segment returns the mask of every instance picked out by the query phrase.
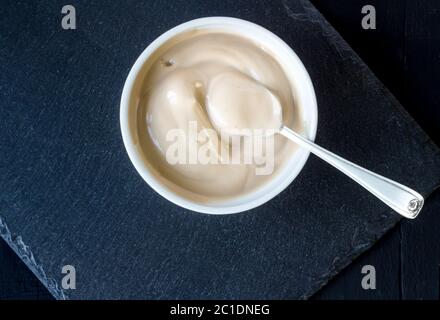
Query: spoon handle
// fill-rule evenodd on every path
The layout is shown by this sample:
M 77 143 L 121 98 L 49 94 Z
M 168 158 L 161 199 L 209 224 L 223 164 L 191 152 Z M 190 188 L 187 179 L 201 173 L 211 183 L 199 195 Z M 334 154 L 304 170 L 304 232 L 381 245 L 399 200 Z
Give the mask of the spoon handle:
M 398 213 L 407 218 L 414 219 L 418 214 L 422 208 L 425 199 L 417 192 L 403 185 L 365 169 L 311 142 L 285 126 L 284 125 L 279 133 L 301 146 L 306 148 L 311 152 L 341 171 L 373 194 Z

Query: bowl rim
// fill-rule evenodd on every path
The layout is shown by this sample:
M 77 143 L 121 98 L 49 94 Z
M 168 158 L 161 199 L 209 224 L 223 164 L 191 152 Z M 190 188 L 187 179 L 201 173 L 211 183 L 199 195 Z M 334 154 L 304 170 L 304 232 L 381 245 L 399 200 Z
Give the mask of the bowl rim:
M 291 173 L 283 178 L 281 183 L 274 184 L 276 178 L 263 185 L 273 185 L 270 191 L 253 200 L 235 204 L 240 197 L 236 197 L 232 204 L 218 202 L 210 204 L 190 200 L 169 189 L 146 167 L 137 147 L 129 126 L 130 104 L 133 89 L 138 75 L 146 61 L 159 47 L 171 38 L 183 32 L 213 24 L 217 25 L 221 24 L 238 27 L 243 26 L 254 29 L 265 36 L 271 38 L 284 48 L 301 71 L 305 82 L 300 85 L 307 87 L 303 91 L 307 90 L 310 100 L 307 108 L 313 108 L 311 116 L 307 123 L 306 130 L 307 138 L 314 142 L 316 135 L 318 120 L 318 115 L 316 95 L 311 79 L 304 65 L 292 48 L 276 35 L 262 26 L 246 20 L 232 17 L 215 16 L 200 18 L 188 21 L 174 27 L 162 34 L 143 50 L 130 70 L 123 87 L 120 104 L 120 125 L 124 146 L 129 157 L 136 170 L 147 184 L 160 195 L 169 201 L 183 208 L 197 212 L 209 214 L 234 214 L 255 208 L 267 202 L 279 194 L 293 182 L 303 168 L 310 154 L 308 150 L 298 147 L 295 153 L 301 152 L 294 168 Z M 246 197 L 258 193 L 259 187 L 249 193 Z

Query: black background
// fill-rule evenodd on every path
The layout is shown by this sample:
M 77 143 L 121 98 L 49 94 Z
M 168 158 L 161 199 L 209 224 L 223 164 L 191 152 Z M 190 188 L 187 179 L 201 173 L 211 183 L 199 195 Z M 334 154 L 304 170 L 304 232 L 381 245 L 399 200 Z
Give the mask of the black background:
M 438 86 L 440 82 L 440 2 L 435 0 L 311 0 L 314 4 L 383 82 L 435 142 L 440 145 L 440 133 L 438 129 L 440 121 L 439 92 Z M 360 257 L 313 297 L 319 299 L 438 299 L 440 283 L 440 241 L 438 233 L 440 201 L 432 201 L 416 221 L 403 221 L 369 251 Z M 51 295 L 45 289 L 4 242 L 0 240 L 0 299 L 51 299 Z M 377 274 L 377 289 L 366 291 L 360 287 L 362 266 L 368 264 L 375 266 Z M 361 9 L 366 4 L 375 5 L 377 16 L 377 30 L 363 30 L 361 26 Z M 440 198 L 440 192 L 436 191 L 430 196 Z

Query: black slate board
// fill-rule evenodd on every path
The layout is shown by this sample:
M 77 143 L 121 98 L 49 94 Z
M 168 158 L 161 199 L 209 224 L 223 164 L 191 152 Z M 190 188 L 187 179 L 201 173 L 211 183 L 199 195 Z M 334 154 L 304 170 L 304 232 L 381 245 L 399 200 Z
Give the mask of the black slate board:
M 62 1 L 45 5 L 20 1 L 3 1 L 0 19 L 0 105 L 0 234 L 57 298 L 307 298 L 399 221 L 399 217 L 361 188 L 318 159 L 311 157 L 302 172 L 289 188 L 266 205 L 246 213 L 228 216 L 211 216 L 189 212 L 171 204 L 153 192 L 136 173 L 124 150 L 119 129 L 119 101 L 122 87 L 129 69 L 142 50 L 156 37 L 173 26 L 196 17 L 217 15 L 234 16 L 255 22 L 271 30 L 291 45 L 306 65 L 315 86 L 319 108 L 318 143 L 358 163 L 410 186 L 427 196 L 440 181 L 440 152 L 377 79 L 309 2 L 305 1 L 193 1 L 136 1 L 105 3 L 98 1 L 74 2 L 78 16 L 78 30 L 64 31 L 60 26 Z M 77 272 L 77 289 L 68 291 L 60 289 L 61 269 L 66 264 L 75 265 Z

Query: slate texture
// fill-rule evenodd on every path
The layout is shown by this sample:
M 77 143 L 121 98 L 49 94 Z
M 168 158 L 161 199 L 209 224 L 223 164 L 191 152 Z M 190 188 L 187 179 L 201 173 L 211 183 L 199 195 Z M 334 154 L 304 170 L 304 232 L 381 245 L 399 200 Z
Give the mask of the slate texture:
M 191 19 L 206 16 L 234 16 L 255 22 L 271 30 L 291 45 L 303 61 L 311 76 L 317 95 L 319 111 L 317 142 L 339 154 L 377 172 L 411 186 L 426 196 L 440 183 L 440 154 L 437 148 L 359 58 L 308 1 L 247 1 L 243 0 L 207 1 L 127 1 L 123 2 L 73 1 L 78 17 L 78 30 L 61 30 L 61 0 L 48 3 L 2 0 L 0 27 L 0 234 L 57 299 L 118 298 L 153 299 L 236 298 L 307 298 L 399 221 L 399 217 L 374 197 L 334 169 L 312 156 L 299 176 L 285 191 L 268 203 L 253 211 L 227 216 L 210 216 L 184 210 L 166 201 L 145 184 L 130 162 L 123 146 L 119 125 L 119 100 L 125 79 L 136 58 L 151 41 L 171 27 Z M 60 287 L 62 265 L 74 265 L 77 272 L 77 290 L 64 290 Z

